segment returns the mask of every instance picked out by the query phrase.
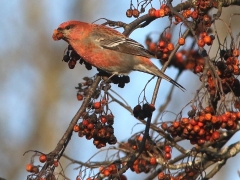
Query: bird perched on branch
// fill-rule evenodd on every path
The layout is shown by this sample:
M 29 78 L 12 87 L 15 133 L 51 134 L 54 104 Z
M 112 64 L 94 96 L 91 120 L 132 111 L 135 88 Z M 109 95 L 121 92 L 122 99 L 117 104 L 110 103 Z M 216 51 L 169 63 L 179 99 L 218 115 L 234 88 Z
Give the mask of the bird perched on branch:
M 135 41 L 125 36 L 116 30 L 103 25 L 91 24 L 79 21 L 68 21 L 61 24 L 58 28 L 54 30 L 53 36 L 52 36 L 54 40 L 58 40 L 62 39 L 70 44 L 75 51 L 88 63 L 102 70 L 112 74 L 118 74 L 122 75 L 127 74 L 133 70 L 139 71 L 154 75 L 162 78 L 170 82 L 179 88 L 184 92 L 185 88 L 172 79 L 166 75 L 160 70 L 151 62 L 149 58 L 153 58 L 154 54 L 145 49 L 142 45 Z

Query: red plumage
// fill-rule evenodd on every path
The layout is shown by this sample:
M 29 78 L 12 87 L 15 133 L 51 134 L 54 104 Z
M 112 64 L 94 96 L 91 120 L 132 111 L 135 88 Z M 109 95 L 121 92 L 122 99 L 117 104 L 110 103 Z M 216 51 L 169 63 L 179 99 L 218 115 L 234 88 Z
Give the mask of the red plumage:
M 166 75 L 160 70 L 151 62 L 149 58 L 154 57 L 154 55 L 137 42 L 125 36 L 119 32 L 114 29 L 101 25 L 91 24 L 83 22 L 77 21 L 69 21 L 61 24 L 58 29 L 54 30 L 53 37 L 54 40 L 58 40 L 62 39 L 69 43 L 78 54 L 87 62 L 92 65 L 109 73 L 114 74 L 127 74 L 133 70 L 141 71 L 147 73 L 160 77 L 170 82 L 182 90 L 186 89 L 172 79 Z

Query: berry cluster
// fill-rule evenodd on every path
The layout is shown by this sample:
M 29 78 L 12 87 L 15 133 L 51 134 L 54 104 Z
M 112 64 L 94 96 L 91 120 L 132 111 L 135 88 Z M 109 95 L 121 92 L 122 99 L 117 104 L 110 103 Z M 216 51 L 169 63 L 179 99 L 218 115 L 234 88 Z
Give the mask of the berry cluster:
M 218 8 L 218 1 L 204 0 L 196 0 L 195 3 L 195 8 L 197 12 L 198 10 L 200 14 L 207 12 L 205 11 L 213 7 Z
M 193 9 L 186 9 L 179 13 L 185 18 L 187 19 L 189 18 L 193 18 L 191 19 L 198 22 L 202 22 L 202 26 L 203 24 L 206 28 L 211 26 L 212 22 L 210 16 L 206 15 L 204 10 L 203 6 L 210 8 L 214 6 L 207 3 L 209 1 L 200 0 L 196 1 L 195 8 Z M 150 8 L 148 12 L 148 14 L 150 17 L 159 18 L 166 16 L 172 16 L 172 14 L 169 7 L 165 4 L 162 4 L 160 8 L 161 9 Z M 175 21 L 174 23 L 175 25 L 181 22 L 182 22 L 182 20 L 179 16 L 175 15 L 174 16 Z
M 152 40 L 148 35 L 147 37 L 145 42 L 146 42 L 147 49 L 151 52 L 155 54 L 157 58 L 162 60 L 164 62 L 168 60 L 169 55 L 174 48 L 174 45 L 170 42 L 171 38 L 171 33 L 165 33 L 160 36 L 160 40 L 156 43 L 152 42 Z
M 170 9 L 166 4 L 162 4 L 159 10 L 158 8 L 157 10 L 154 8 L 153 7 L 149 9 L 148 14 L 151 18 L 152 17 L 158 18 L 170 15 Z
M 145 144 L 144 150 L 139 158 L 135 160 L 133 164 L 130 168 L 132 171 L 137 173 L 138 174 L 142 172 L 147 173 L 150 171 L 151 167 L 156 165 L 157 163 L 156 158 L 154 157 L 149 156 L 148 150 L 149 151 L 151 151 L 153 147 L 153 145 L 147 140 Z M 136 151 L 139 150 L 143 137 L 140 135 L 136 135 L 136 136 L 129 139 L 127 143 L 124 143 L 120 144 L 120 147 L 125 149 L 132 150 Z M 146 158 L 143 158 L 144 157 Z M 147 159 L 149 160 L 146 160 Z
M 215 38 L 215 36 L 211 35 L 209 35 L 205 32 L 201 32 L 199 36 L 199 41 L 198 39 L 197 43 L 199 47 L 204 47 L 206 43 L 208 46 L 212 45 L 213 41 Z
M 158 177 L 158 180 L 192 180 L 195 174 L 199 172 L 196 168 L 188 167 L 187 166 L 184 170 L 184 171 L 174 175 L 169 173 L 160 172 L 157 177 Z
M 165 145 L 164 148 L 164 159 L 166 160 L 170 160 L 171 158 L 171 147 L 169 145 Z
M 112 114 L 102 115 L 102 108 L 101 110 L 102 103 L 100 102 L 96 102 L 92 104 L 92 108 L 96 110 L 90 115 L 86 112 L 82 114 L 83 119 L 80 123 L 75 125 L 73 129 L 74 132 L 78 132 L 79 137 L 83 137 L 84 136 L 89 140 L 93 138 L 93 143 L 97 148 L 101 148 L 106 146 L 106 143 L 110 144 L 114 144 L 118 141 L 114 135 L 114 129 L 112 126 L 114 122 L 114 117 Z
M 122 175 L 119 175 L 114 179 L 119 180 L 127 180 L 127 177 L 125 175 L 121 174 Z M 107 177 L 111 175 L 111 173 L 107 170 L 105 171 L 101 174 L 101 175 L 105 177 Z M 97 178 L 93 178 L 89 177 L 85 180 L 97 180 Z M 83 180 L 83 178 L 79 177 L 77 177 L 76 180 Z
M 130 17 L 134 16 L 132 17 L 138 18 L 140 14 L 140 11 L 138 9 L 134 8 L 134 9 L 131 8 L 126 11 L 126 16 L 130 18 Z
M 107 177 L 111 174 L 116 174 L 117 172 L 117 166 L 114 164 L 112 164 L 106 167 L 100 166 L 99 171 L 99 172 L 105 176 L 106 177 Z
M 167 145 L 164 145 L 164 146 L 160 148 L 155 146 L 157 145 L 152 143 L 148 140 L 147 139 L 144 148 L 143 146 L 144 149 L 140 156 L 135 160 L 133 164 L 130 168 L 132 171 L 137 173 L 137 174 L 142 172 L 147 173 L 152 169 L 153 169 L 157 166 L 158 162 L 157 161 L 157 157 L 163 157 L 165 161 L 167 161 L 171 159 L 171 147 Z M 120 144 L 120 147 L 129 151 L 138 151 L 142 145 L 141 143 L 143 138 L 141 135 L 137 135 L 129 139 L 127 143 L 124 143 Z
M 28 178 L 29 180 L 36 179 L 34 177 L 38 176 L 40 166 L 39 165 L 35 165 L 32 163 L 30 163 L 26 165 L 26 171 L 27 171 L 31 173 L 32 173 L 32 174 L 28 176 Z M 44 163 L 48 160 L 48 162 L 51 166 L 55 168 L 56 166 L 57 168 L 59 163 L 58 160 L 56 160 L 47 159 L 47 155 L 46 154 L 42 154 L 39 157 L 39 161 L 42 163 Z M 49 172 L 48 172 L 41 177 L 40 180 L 55 179 L 55 177 L 50 170 Z
M 235 96 L 239 97 L 240 95 L 240 83 L 238 79 L 234 76 L 240 74 L 239 63 L 238 59 L 239 51 L 238 49 L 234 49 L 230 50 L 221 50 L 220 52 L 220 56 L 221 60 L 214 63 L 217 68 L 216 74 L 220 77 L 223 90 L 224 93 L 226 94 L 230 92 L 233 92 Z M 210 94 L 210 95 L 215 96 L 217 91 L 218 91 L 219 87 L 216 87 L 216 83 L 214 80 L 210 71 L 208 71 L 207 74 L 207 89 Z M 195 68 L 195 73 L 202 73 L 203 71 L 203 65 L 196 65 Z M 201 75 L 200 77 L 200 81 L 204 81 Z
M 145 118 L 150 116 L 155 109 L 155 106 L 153 104 L 149 104 L 145 103 L 147 104 L 143 104 L 143 106 L 139 105 L 135 106 L 133 110 L 134 117 L 141 119 L 145 119 Z
M 185 50 L 181 50 L 176 53 L 175 54 L 169 65 L 170 66 L 172 65 L 182 71 L 183 70 L 188 70 L 186 69 L 192 70 L 197 73 L 202 72 L 204 64 L 204 60 L 201 56 L 197 50 L 193 50 L 189 51 Z M 146 38 L 145 43 L 149 51 L 155 54 L 158 59 L 160 59 L 162 64 L 164 64 L 168 59 L 171 52 L 174 48 L 174 46 L 171 42 L 171 33 L 167 33 L 165 32 L 160 36 L 160 40 L 156 43 L 152 41 L 152 40 L 148 35 Z M 179 38 L 179 40 L 178 40 L 180 44 L 185 42 L 184 38 Z
M 230 130 L 235 130 L 237 126 L 237 124 L 240 119 L 240 112 L 225 112 L 224 114 L 220 115 L 214 115 L 213 107 L 207 107 L 204 109 L 205 110 L 198 113 L 192 117 L 186 118 L 182 118 L 173 122 L 169 125 L 166 123 L 162 123 L 162 129 L 166 130 L 167 132 L 171 134 L 172 137 L 180 136 L 184 139 L 186 139 L 190 140 L 190 143 L 193 144 L 203 145 L 206 141 L 215 141 L 219 139 L 220 138 L 220 134 L 218 130 L 221 128 L 223 129 Z

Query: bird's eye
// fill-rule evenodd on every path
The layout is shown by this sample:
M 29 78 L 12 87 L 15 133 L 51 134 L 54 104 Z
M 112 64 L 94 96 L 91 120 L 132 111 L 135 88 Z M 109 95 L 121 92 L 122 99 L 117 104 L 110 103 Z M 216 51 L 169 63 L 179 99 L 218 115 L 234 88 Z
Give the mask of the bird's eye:
M 67 25 L 65 29 L 69 30 L 70 28 L 71 30 L 71 26 L 69 24 L 68 27 Z

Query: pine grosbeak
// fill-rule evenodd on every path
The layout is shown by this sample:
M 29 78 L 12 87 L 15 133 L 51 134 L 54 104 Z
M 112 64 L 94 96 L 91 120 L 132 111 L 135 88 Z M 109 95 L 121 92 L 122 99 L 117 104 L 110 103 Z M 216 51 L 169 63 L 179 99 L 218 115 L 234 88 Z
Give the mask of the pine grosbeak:
M 87 62 L 92 65 L 102 70 L 112 74 L 128 74 L 130 71 L 135 70 L 151 74 L 162 78 L 170 82 L 182 90 L 186 89 L 172 79 L 166 75 L 153 64 L 150 60 L 154 55 L 137 42 L 125 36 L 119 32 L 113 29 L 103 25 L 91 24 L 83 22 L 77 21 L 69 21 L 61 24 L 54 32 L 52 36 L 54 40 L 58 40 L 62 39 L 70 44 L 75 51 Z

